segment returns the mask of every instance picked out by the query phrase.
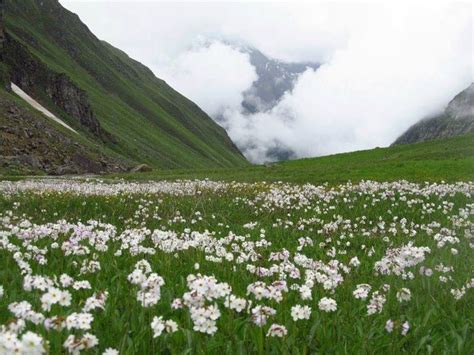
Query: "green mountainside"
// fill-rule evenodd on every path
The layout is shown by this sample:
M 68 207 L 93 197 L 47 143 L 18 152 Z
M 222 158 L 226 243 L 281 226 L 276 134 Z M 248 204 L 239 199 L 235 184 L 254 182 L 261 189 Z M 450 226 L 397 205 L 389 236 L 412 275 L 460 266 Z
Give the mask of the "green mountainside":
M 454 136 L 463 135 L 474 132 L 474 82 L 470 86 L 455 96 L 448 104 L 445 110 L 441 113 L 432 117 L 426 118 L 418 122 L 412 126 L 399 137 L 392 145 L 420 142 L 443 138 L 453 137 Z
M 6 37 L 2 55 L 1 71 L 4 83 L 6 76 L 44 106 L 78 131 L 93 145 L 99 144 L 107 152 L 112 152 L 132 164 L 145 163 L 156 168 L 189 168 L 240 167 L 249 164 L 232 142 L 223 128 L 219 126 L 195 104 L 174 90 L 162 80 L 158 79 L 149 69 L 109 44 L 98 39 L 80 20 L 78 16 L 63 8 L 57 0 L 4 0 L 4 17 Z
M 117 175 L 118 178 L 153 180 L 194 179 L 231 180 L 252 182 L 257 181 L 281 181 L 297 183 L 307 183 L 320 184 L 324 183 L 335 184 L 343 183 L 349 180 L 355 182 L 363 180 L 388 181 L 393 181 L 402 179 L 419 182 L 430 181 L 470 181 L 474 179 L 474 134 L 466 135 L 426 142 L 393 146 L 313 158 L 295 160 L 275 163 L 264 166 L 254 166 L 237 169 L 204 169 L 161 171 L 156 171 L 139 175 L 135 174 Z

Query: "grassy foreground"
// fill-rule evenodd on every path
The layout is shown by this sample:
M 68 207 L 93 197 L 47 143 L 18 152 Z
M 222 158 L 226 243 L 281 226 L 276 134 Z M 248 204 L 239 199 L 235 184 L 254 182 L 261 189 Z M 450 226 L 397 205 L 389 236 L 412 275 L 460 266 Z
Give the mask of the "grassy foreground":
M 468 181 L 474 179 L 474 134 L 462 136 L 441 140 L 366 150 L 321 157 L 295 160 L 272 164 L 268 166 L 255 166 L 239 168 L 217 169 L 171 170 L 157 170 L 144 174 L 127 174 L 119 176 L 129 180 L 198 179 L 210 178 L 214 180 L 239 181 L 283 181 L 288 182 L 321 184 L 327 182 L 336 184 L 348 181 L 374 180 L 379 181 L 391 181 L 403 179 L 422 182 L 427 181 Z
M 277 184 L 228 184 L 207 182 L 177 183 L 164 182 L 141 184 L 132 183 L 108 184 L 54 180 L 48 182 L 34 181 L 4 182 L 0 184 L 0 281 L 4 295 L 0 299 L 0 323 L 15 330 L 24 318 L 26 328 L 9 337 L 21 339 L 28 329 L 42 338 L 35 347 L 56 354 L 79 350 L 92 354 L 108 353 L 133 354 L 173 353 L 177 354 L 376 353 L 445 353 L 472 354 L 474 350 L 473 199 L 473 184 L 433 185 L 408 183 L 344 185 L 331 188 Z M 92 318 L 77 325 L 75 312 Z M 9 344 L 0 331 L 0 351 Z M 61 303 L 50 293 L 60 293 L 66 300 Z

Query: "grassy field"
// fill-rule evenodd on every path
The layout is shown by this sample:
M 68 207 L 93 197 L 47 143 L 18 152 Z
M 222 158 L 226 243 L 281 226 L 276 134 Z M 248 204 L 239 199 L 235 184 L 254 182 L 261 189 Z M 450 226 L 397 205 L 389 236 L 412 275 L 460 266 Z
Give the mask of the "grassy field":
M 64 180 L 4 182 L 0 183 L 0 295 L 0 323 L 7 326 L 0 330 L 0 353 L 14 343 L 22 349 L 48 350 L 52 355 L 76 351 L 93 354 L 107 353 L 134 354 L 170 353 L 174 354 L 379 353 L 443 353 L 472 354 L 474 350 L 473 199 L 473 183 L 441 184 L 380 183 L 343 184 L 332 187 L 265 183 L 161 182 L 144 183 L 126 182 L 111 184 L 69 179 Z
M 429 142 L 374 149 L 315 158 L 303 159 L 272 164 L 268 166 L 253 166 L 240 168 L 220 169 L 168 170 L 157 170 L 144 174 L 128 174 L 117 176 L 132 180 L 195 179 L 195 178 L 231 181 L 283 181 L 287 182 L 320 184 L 328 182 L 335 184 L 348 181 L 374 180 L 379 181 L 391 181 L 403 179 L 422 182 L 427 181 L 468 181 L 474 179 L 474 134 Z

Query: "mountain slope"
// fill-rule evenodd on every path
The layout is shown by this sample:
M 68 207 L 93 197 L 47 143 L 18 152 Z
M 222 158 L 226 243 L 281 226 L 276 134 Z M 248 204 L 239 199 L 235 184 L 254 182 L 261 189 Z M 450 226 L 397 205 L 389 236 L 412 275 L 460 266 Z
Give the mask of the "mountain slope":
M 204 169 L 157 171 L 139 176 L 135 174 L 118 175 L 130 179 L 168 179 L 205 179 L 234 181 L 283 181 L 287 182 L 320 184 L 324 183 L 337 184 L 350 180 L 354 182 L 363 180 L 392 181 L 403 179 L 416 182 L 433 181 L 472 181 L 474 177 L 474 133 L 461 136 L 419 143 L 393 146 L 313 158 L 301 159 L 258 166 L 254 166 L 236 169 Z
M 258 78 L 247 91 L 244 92 L 244 98 L 242 105 L 249 113 L 253 113 L 265 111 L 274 107 L 286 92 L 290 92 L 293 89 L 296 78 L 309 68 L 315 70 L 319 68 L 320 64 L 311 62 L 286 62 L 274 59 L 266 55 L 254 47 L 244 45 L 237 47 L 240 51 L 249 54 L 250 62 L 255 68 Z
M 12 81 L 47 108 L 74 128 L 81 129 L 88 138 L 133 161 L 143 163 L 162 168 L 219 167 L 244 166 L 248 163 L 228 137 L 224 129 L 219 126 L 192 102 L 181 95 L 155 76 L 150 70 L 121 51 L 95 37 L 76 15 L 63 8 L 57 0 L 5 0 L 5 20 L 7 36 L 5 58 Z M 20 69 L 18 63 L 24 63 Z
M 454 97 L 449 103 L 444 112 L 436 116 L 421 120 L 411 127 L 396 140 L 393 145 L 419 142 L 456 136 L 474 132 L 474 82 L 466 89 Z

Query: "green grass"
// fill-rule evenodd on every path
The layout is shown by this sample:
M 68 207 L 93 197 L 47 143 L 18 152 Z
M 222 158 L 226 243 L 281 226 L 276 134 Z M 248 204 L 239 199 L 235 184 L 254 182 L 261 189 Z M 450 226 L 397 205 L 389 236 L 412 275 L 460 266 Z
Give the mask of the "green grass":
M 224 129 L 219 126 L 197 106 L 156 77 L 148 68 L 130 58 L 126 54 L 106 43 L 98 40 L 79 19 L 77 16 L 62 8 L 56 0 L 45 0 L 40 3 L 33 0 L 18 1 L 8 0 L 5 5 L 5 20 L 8 32 L 17 40 L 28 47 L 29 51 L 55 72 L 67 74 L 79 87 L 87 92 L 94 112 L 104 128 L 118 138 L 118 144 L 108 144 L 110 149 L 138 163 L 146 163 L 152 166 L 164 168 L 192 168 L 244 166 L 248 164 L 245 159 L 231 142 Z M 62 117 L 69 123 L 74 125 L 73 120 L 53 106 L 43 102 L 50 109 Z
M 474 179 L 474 134 L 428 142 L 359 151 L 315 158 L 302 159 L 272 164 L 268 166 L 258 166 L 230 169 L 159 170 L 140 174 L 126 174 L 118 176 L 127 179 L 153 180 L 172 179 L 200 179 L 209 178 L 214 180 L 259 181 L 285 181 L 289 182 L 321 184 L 327 182 L 334 184 L 349 181 L 371 180 L 382 181 L 391 181 L 403 179 L 420 182 L 429 181 L 468 181 Z
M 154 255 L 130 255 L 126 248 L 120 257 L 113 255 L 122 245 L 118 239 L 107 241 L 108 251 L 98 251 L 84 239 L 79 243 L 91 249 L 91 254 L 83 256 L 65 256 L 61 249 L 51 249 L 52 236 L 21 242 L 14 231 L 8 239 L 24 253 L 27 243 L 45 249 L 48 262 L 45 266 L 29 259 L 33 273 L 52 277 L 67 273 L 76 279 L 90 281 L 93 290 L 73 291 L 72 307 L 54 306 L 49 314 L 65 316 L 81 309 L 86 298 L 94 292 L 107 290 L 110 294 L 105 309 L 95 311 L 91 332 L 99 338 L 99 345 L 91 354 L 98 354 L 108 347 L 115 347 L 122 354 L 267 354 L 290 353 L 294 354 L 323 353 L 351 354 L 402 353 L 416 354 L 437 353 L 473 354 L 474 348 L 474 294 L 471 288 L 461 300 L 455 302 L 450 292 L 450 288 L 459 288 L 472 277 L 474 254 L 463 231 L 472 227 L 472 216 L 459 220 L 453 227 L 452 218 L 473 200 L 459 193 L 444 197 L 394 189 L 393 198 L 384 198 L 387 189 L 363 193 L 347 191 L 326 202 L 302 191 L 311 203 L 304 208 L 298 208 L 298 198 L 285 188 L 276 186 L 283 195 L 294 196 L 286 208 L 271 207 L 260 201 L 253 205 L 245 202 L 270 189 L 264 185 L 256 184 L 245 188 L 230 187 L 217 194 L 202 188 L 203 193 L 185 197 L 157 194 L 122 195 L 105 197 L 73 195 L 68 193 L 21 194 L 0 196 L 0 210 L 3 217 L 10 214 L 10 220 L 2 219 L 0 230 L 9 230 L 25 218 L 39 225 L 64 219 L 72 223 L 96 220 L 116 226 L 118 235 L 127 228 L 138 233 L 140 228 L 173 230 L 181 234 L 187 227 L 199 232 L 212 231 L 216 240 L 226 237 L 230 232 L 247 237 L 247 241 L 260 241 L 260 229 L 266 230 L 266 239 L 273 244 L 268 248 L 257 248 L 262 257 L 252 264 L 268 267 L 279 262 L 267 262 L 269 253 L 286 248 L 292 257 L 297 252 L 298 238 L 311 237 L 315 246 L 307 246 L 300 252 L 309 257 L 326 263 L 333 258 L 326 254 L 332 247 L 347 251 L 334 257 L 346 265 L 353 256 L 358 256 L 362 265 L 344 276 L 344 280 L 333 295 L 317 283 L 313 290 L 313 300 L 302 301 L 294 290 L 284 294 L 283 302 L 263 300 L 255 303 L 273 306 L 278 313 L 261 329 L 252 323 L 247 313 L 238 314 L 225 308 L 221 300 L 216 302 L 223 314 L 217 322 L 218 332 L 212 336 L 194 332 L 188 310 L 172 310 L 170 302 L 187 291 L 186 275 L 197 272 L 193 266 L 198 261 L 201 274 L 214 276 L 221 282 L 228 282 L 235 295 L 251 299 L 246 293 L 247 285 L 260 279 L 268 283 L 279 276 L 259 278 L 246 271 L 246 265 L 226 261 L 216 264 L 205 259 L 206 253 L 198 247 L 174 254 L 159 251 Z M 11 253 L 0 247 L 0 284 L 5 287 L 5 296 L 0 299 L 0 325 L 13 319 L 7 309 L 8 303 L 27 299 L 37 311 L 41 310 L 40 291 L 27 292 L 22 289 L 22 277 Z M 412 281 L 394 275 L 376 276 L 373 269 L 374 263 L 382 258 L 388 248 L 406 245 L 410 240 L 417 246 L 428 246 L 432 250 L 423 263 L 408 269 L 416 275 Z M 127 275 L 133 271 L 135 263 L 144 257 L 151 265 L 152 270 L 164 278 L 161 301 L 155 306 L 145 309 L 136 300 L 137 287 L 127 283 Z M 370 283 L 375 291 L 387 283 L 391 286 L 383 312 L 368 317 L 366 309 L 367 301 L 357 300 L 351 294 L 359 283 Z M 460 243 L 438 248 L 434 237 L 421 228 L 435 221 L 452 230 L 460 239 Z M 28 323 L 28 328 L 49 339 L 51 354 L 65 353 L 62 344 L 71 331 L 47 331 L 42 327 Z M 154 315 L 175 320 L 179 326 L 178 332 L 153 339 L 150 323 Z M 440 272 L 436 271 L 432 277 L 421 277 L 417 271 L 420 265 L 432 268 L 441 263 L 455 269 L 446 275 L 453 278 L 446 284 L 439 281 Z M 290 308 L 297 303 L 312 306 L 311 319 L 295 322 L 291 319 Z M 91 274 L 79 275 L 79 267 L 73 265 L 94 258 L 101 263 L 101 271 Z M 269 338 L 264 335 L 272 323 L 284 324 L 289 331 L 285 339 Z M 333 314 L 319 311 L 317 304 L 322 297 L 333 297 L 339 307 Z M 408 302 L 398 303 L 395 294 L 402 286 L 410 289 L 413 298 Z M 395 222 L 396 234 L 373 229 L 382 220 L 388 225 Z M 399 221 L 403 218 L 408 220 L 407 228 L 418 232 L 415 237 L 406 236 Z M 387 319 L 396 320 L 397 326 L 393 333 L 387 333 L 384 328 Z M 323 232 L 323 225 L 334 223 L 340 218 L 349 222 Z M 408 321 L 411 327 L 406 337 L 400 334 L 400 322 Z M 60 233 L 57 240 L 60 244 L 70 238 L 71 232 Z M 244 229 L 243 224 L 255 221 L 259 223 L 254 230 Z M 146 237 L 140 245 L 154 248 L 150 237 Z M 295 227 L 300 221 L 307 227 L 303 231 Z M 450 252 L 451 246 L 460 251 L 457 256 Z M 374 247 L 374 256 L 367 256 L 367 250 Z M 302 280 L 288 280 L 289 284 L 301 284 Z M 429 214 L 422 206 L 434 206 Z M 173 221 L 178 213 L 184 221 Z M 202 220 L 197 219 L 196 211 L 201 213 Z M 364 215 L 366 225 L 360 223 Z

